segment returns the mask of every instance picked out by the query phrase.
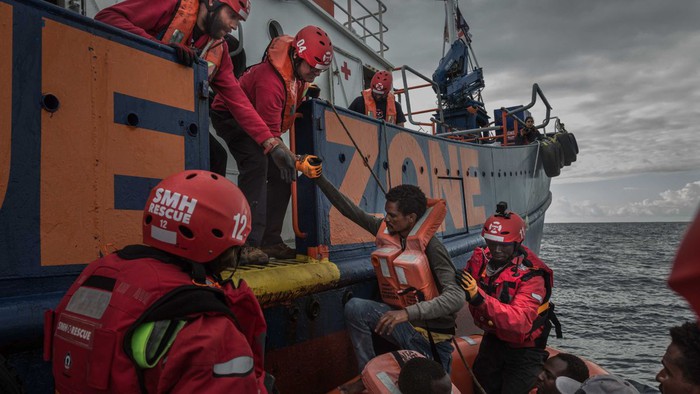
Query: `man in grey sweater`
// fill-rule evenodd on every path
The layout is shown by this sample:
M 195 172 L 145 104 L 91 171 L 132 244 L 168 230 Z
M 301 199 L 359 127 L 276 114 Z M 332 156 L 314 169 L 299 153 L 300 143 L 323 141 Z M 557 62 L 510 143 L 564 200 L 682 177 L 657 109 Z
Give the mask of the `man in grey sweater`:
M 434 235 L 424 251 L 429 263 L 430 269 L 439 293 L 437 297 L 411 305 L 403 309 L 395 309 L 386 304 L 370 300 L 352 298 L 346 303 L 344 312 L 349 333 L 361 371 L 367 362 L 375 356 L 372 340 L 372 331 L 388 340 L 400 348 L 418 351 L 427 357 L 433 359 L 428 329 L 433 338 L 440 361 L 448 374 L 450 370 L 452 347 L 450 340 L 454 334 L 456 314 L 464 304 L 464 292 L 455 280 L 455 269 L 446 248 Z M 333 205 L 346 217 L 375 236 L 384 220 L 388 234 L 398 234 L 404 248 L 406 238 L 421 217 L 426 212 L 427 200 L 420 188 L 412 185 L 402 185 L 391 188 L 386 195 L 385 218 L 381 219 L 367 213 L 354 204 L 350 199 L 341 193 L 325 177 L 321 176 L 313 180 Z

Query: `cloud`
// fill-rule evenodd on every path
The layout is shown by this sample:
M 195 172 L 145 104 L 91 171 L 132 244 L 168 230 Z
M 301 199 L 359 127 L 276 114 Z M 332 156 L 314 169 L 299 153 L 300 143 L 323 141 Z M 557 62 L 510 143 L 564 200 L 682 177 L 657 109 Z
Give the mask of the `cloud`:
M 660 193 L 657 198 L 618 204 L 605 204 L 589 200 L 573 201 L 566 197 L 555 198 L 547 213 L 547 222 L 625 221 L 684 221 L 690 219 L 700 203 L 700 180 L 686 184 L 683 188 L 676 190 L 667 190 Z

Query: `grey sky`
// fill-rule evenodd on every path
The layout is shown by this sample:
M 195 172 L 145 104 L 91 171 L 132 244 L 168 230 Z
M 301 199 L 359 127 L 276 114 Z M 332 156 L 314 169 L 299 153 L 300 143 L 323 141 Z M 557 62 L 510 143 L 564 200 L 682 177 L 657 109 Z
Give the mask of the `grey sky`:
M 489 114 L 495 108 L 529 103 L 532 83 L 538 83 L 569 131 L 575 132 L 581 151 L 578 160 L 553 181 L 554 200 L 546 221 L 645 221 L 690 220 L 700 201 L 700 108 L 697 104 L 700 98 L 700 22 L 700 2 L 692 0 L 662 2 L 655 0 L 524 1 L 460 0 L 460 8 L 470 26 L 476 58 L 484 70 L 486 85 L 483 95 Z M 441 57 L 444 10 L 442 1 L 422 0 L 385 0 L 389 10 L 384 19 L 389 28 L 387 40 L 391 48 L 386 57 L 397 66 L 407 64 L 430 77 Z M 532 111 L 537 121 L 543 120 L 544 108 Z M 425 91 L 424 109 L 435 102 Z

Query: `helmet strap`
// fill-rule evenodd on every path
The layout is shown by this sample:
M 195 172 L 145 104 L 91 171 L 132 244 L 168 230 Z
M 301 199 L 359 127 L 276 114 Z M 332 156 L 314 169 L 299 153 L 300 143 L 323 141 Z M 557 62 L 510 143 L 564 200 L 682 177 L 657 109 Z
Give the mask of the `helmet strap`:
M 290 52 L 289 56 L 292 61 L 294 75 L 296 79 L 302 79 L 297 70 L 300 66 L 301 62 L 305 61 L 300 57 L 296 55 L 294 49 L 290 47 Z
M 213 0 L 212 4 L 210 5 L 208 0 L 203 0 L 205 5 L 208 10 L 210 14 L 214 12 L 220 7 L 224 4 L 219 1 L 220 0 Z
M 205 266 L 201 264 L 191 261 L 189 261 L 191 270 L 190 275 L 193 280 L 196 284 L 203 285 L 207 285 L 207 281 L 206 278 L 207 274 Z

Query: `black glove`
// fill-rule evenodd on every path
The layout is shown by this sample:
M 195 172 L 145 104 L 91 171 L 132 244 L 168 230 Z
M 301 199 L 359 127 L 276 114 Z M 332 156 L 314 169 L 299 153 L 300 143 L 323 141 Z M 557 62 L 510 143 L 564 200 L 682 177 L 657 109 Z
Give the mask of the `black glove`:
M 188 67 L 192 65 L 197 56 L 195 52 L 190 48 L 184 45 L 177 43 L 171 43 L 167 45 L 175 49 L 177 58 L 180 63 Z
M 320 94 L 320 88 L 317 84 L 311 83 L 308 87 L 307 89 L 306 96 L 310 98 L 319 98 Z
M 269 154 L 275 164 L 279 169 L 281 177 L 285 182 L 290 183 L 296 180 L 296 162 L 295 157 L 289 149 L 282 143 L 280 143 L 272 148 Z

